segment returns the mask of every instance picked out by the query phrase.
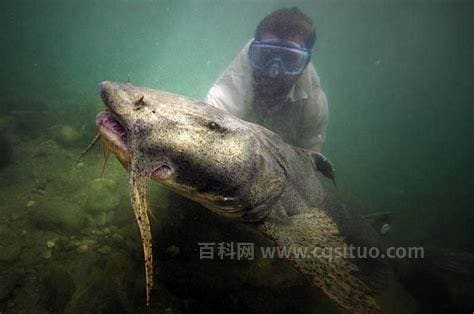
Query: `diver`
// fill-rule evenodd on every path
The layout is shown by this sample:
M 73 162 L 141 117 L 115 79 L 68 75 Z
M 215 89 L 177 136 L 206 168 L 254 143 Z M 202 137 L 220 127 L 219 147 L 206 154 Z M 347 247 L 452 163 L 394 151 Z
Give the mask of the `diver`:
M 208 92 L 205 101 L 209 104 L 224 110 L 244 120 L 259 124 L 280 135 L 287 143 L 319 152 L 325 139 L 326 128 L 328 123 L 328 102 L 320 84 L 320 79 L 311 61 L 312 52 L 316 39 L 316 31 L 310 18 L 294 7 L 280 9 L 266 16 L 258 25 L 253 39 L 248 42 Z

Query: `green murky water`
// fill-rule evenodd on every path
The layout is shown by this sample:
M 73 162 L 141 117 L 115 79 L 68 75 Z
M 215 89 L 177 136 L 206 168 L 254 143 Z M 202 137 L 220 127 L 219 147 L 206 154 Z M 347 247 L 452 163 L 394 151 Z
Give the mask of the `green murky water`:
M 474 63 L 474 1 L 464 1 L 346 0 L 326 1 L 2 1 L 0 5 L 0 80 L 0 313 L 129 313 L 144 312 L 144 275 L 138 231 L 129 205 L 126 174 L 116 160 L 110 160 L 104 175 L 99 177 L 103 159 L 98 148 L 78 164 L 75 159 L 95 133 L 94 117 L 102 106 L 96 85 L 103 80 L 125 81 L 178 93 L 200 99 L 252 34 L 260 19 L 274 9 L 296 5 L 314 20 L 318 33 L 317 50 L 313 61 L 329 99 L 330 119 L 325 153 L 336 165 L 340 195 L 358 212 L 392 211 L 394 215 L 390 239 L 402 244 L 474 251 L 473 177 Z M 231 313 L 311 313 L 331 310 L 324 298 L 313 291 L 299 274 L 286 264 L 276 261 L 199 261 L 196 243 L 230 241 L 268 243 L 252 230 L 214 216 L 191 202 L 177 197 L 153 185 L 151 201 L 156 218 L 153 224 L 158 270 L 152 313 Z M 418 308 L 420 312 L 473 311 L 472 283 L 435 282 L 449 292 Z M 397 300 L 387 300 L 386 313 L 411 312 L 415 306 L 397 305 Z

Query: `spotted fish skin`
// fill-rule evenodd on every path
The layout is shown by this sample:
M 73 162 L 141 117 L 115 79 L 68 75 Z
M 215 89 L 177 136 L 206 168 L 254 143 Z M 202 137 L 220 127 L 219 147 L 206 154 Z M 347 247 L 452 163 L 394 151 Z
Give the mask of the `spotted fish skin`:
M 112 146 L 111 150 L 129 172 L 130 198 L 140 232 L 143 245 L 146 275 L 146 303 L 150 304 L 153 281 L 153 262 L 151 234 L 146 197 L 147 182 L 152 179 L 178 193 L 203 205 L 215 213 L 233 219 L 252 224 L 281 247 L 294 245 L 310 247 L 318 246 L 332 248 L 350 245 L 384 247 L 377 233 L 365 222 L 352 214 L 335 198 L 330 186 L 326 186 L 327 177 L 334 179 L 334 173 L 330 162 L 319 153 L 288 145 L 276 134 L 258 125 L 244 121 L 214 107 L 174 94 L 133 85 L 102 81 L 100 85 L 101 96 L 108 111 L 99 115 L 97 121 L 101 135 Z M 312 284 L 323 292 L 343 311 L 353 313 L 377 313 L 381 310 L 374 298 L 370 274 L 382 270 L 392 276 L 389 266 L 382 261 L 373 261 L 366 266 L 366 261 L 341 257 L 331 262 L 314 259 L 305 260 L 289 259 L 295 268 L 310 278 Z

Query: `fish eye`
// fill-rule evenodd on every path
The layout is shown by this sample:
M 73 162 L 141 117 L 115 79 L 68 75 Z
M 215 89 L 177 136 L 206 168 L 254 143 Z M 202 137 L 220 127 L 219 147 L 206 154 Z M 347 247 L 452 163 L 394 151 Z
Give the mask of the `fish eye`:
M 204 122 L 204 126 L 208 129 L 215 132 L 224 134 L 225 133 L 229 132 L 228 131 L 226 128 L 214 121 L 202 121 Z
M 207 125 L 210 130 L 216 130 L 220 129 L 220 127 L 216 122 L 212 121 L 207 124 L 209 125 Z

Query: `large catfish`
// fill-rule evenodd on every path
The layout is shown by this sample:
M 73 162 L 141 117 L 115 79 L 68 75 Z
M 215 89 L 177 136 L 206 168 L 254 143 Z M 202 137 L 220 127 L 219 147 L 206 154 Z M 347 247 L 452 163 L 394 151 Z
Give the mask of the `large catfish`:
M 131 201 L 142 238 L 145 259 L 147 304 L 149 304 L 153 280 L 152 242 L 146 197 L 147 181 L 152 179 L 176 192 L 201 204 L 217 214 L 246 223 L 252 224 L 281 247 L 297 247 L 343 249 L 351 245 L 359 247 L 375 247 L 381 251 L 386 250 L 377 232 L 363 219 L 351 213 L 324 186 L 321 181 L 332 178 L 332 167 L 328 160 L 319 153 L 288 145 L 276 134 L 258 125 L 244 121 L 214 107 L 178 95 L 146 88 L 106 81 L 100 84 L 100 94 L 107 109 L 96 117 L 101 138 L 129 172 L 129 185 Z M 376 313 L 381 310 L 373 296 L 373 283 L 380 281 L 380 273 L 386 278 L 393 276 L 392 267 L 383 259 L 352 258 L 346 254 L 337 254 L 329 258 L 299 258 L 295 256 L 289 259 L 298 270 L 309 277 L 312 283 L 345 311 L 353 313 Z

